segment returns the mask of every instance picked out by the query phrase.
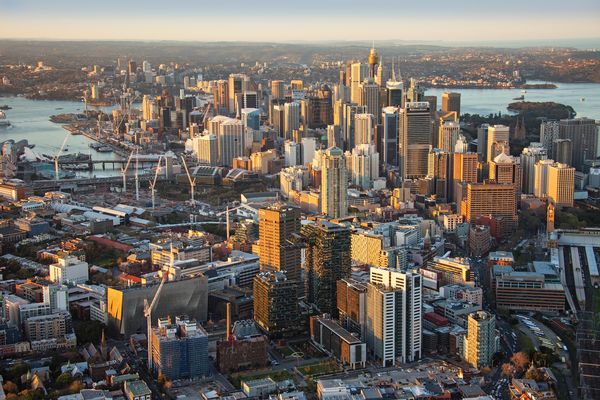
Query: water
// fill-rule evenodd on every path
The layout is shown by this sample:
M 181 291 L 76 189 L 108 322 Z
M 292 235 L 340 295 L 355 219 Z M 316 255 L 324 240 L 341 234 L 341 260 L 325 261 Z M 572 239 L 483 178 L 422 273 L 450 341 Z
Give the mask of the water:
M 89 147 L 94 141 L 82 135 L 72 135 L 59 124 L 54 123 L 49 120 L 49 116 L 64 113 L 83 113 L 83 103 L 71 101 L 30 100 L 22 97 L 0 97 L 0 105 L 8 105 L 13 108 L 5 111 L 7 118 L 13 126 L 5 129 L 0 127 L 0 142 L 11 139 L 17 141 L 25 139 L 31 144 L 35 144 L 33 151 L 38 154 L 44 154 L 54 157 L 60 148 L 64 139 L 68 135 L 65 147 L 69 150 L 61 154 L 81 153 L 90 154 L 94 160 L 110 160 L 122 158 L 114 153 L 99 153 Z M 119 171 L 97 169 L 93 172 L 79 171 L 75 175 L 83 177 L 117 175 Z M 53 167 L 48 166 L 48 173 L 53 175 Z M 104 111 L 111 108 L 103 108 Z
M 559 87 L 555 89 L 527 89 L 525 95 L 525 101 L 543 102 L 551 101 L 571 106 L 577 113 L 577 117 L 586 117 L 600 120 L 600 84 L 588 83 L 554 83 Z M 466 113 L 486 115 L 499 112 L 506 113 L 508 104 L 517 100 L 512 100 L 521 95 L 521 89 L 455 89 L 427 88 L 426 95 L 438 95 L 438 108 L 441 108 L 441 96 L 446 91 L 461 92 L 461 112 Z M 547 83 L 530 81 L 529 83 Z M 585 97 L 585 101 L 580 100 Z

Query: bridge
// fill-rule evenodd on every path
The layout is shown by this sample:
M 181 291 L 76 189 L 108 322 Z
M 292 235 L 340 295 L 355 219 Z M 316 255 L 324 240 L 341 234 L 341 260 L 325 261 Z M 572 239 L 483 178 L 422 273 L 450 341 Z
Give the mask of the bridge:
M 95 159 L 71 160 L 59 159 L 58 162 L 59 167 L 69 170 L 85 170 L 91 171 L 97 169 L 107 170 L 107 165 L 109 170 L 118 170 L 124 168 L 128 161 L 127 159 L 99 160 Z M 145 168 L 152 167 L 158 164 L 159 160 L 158 158 L 144 158 L 140 157 L 137 161 L 139 168 Z M 130 164 L 130 168 L 135 165 L 136 161 L 135 157 L 132 157 Z M 54 161 L 48 160 L 50 161 L 45 161 L 45 163 L 54 165 Z M 87 167 L 84 169 L 83 166 Z
M 33 191 L 51 191 L 60 190 L 61 187 L 66 187 L 80 185 L 80 186 L 93 185 L 100 185 L 113 184 L 122 185 L 123 180 L 121 176 L 82 178 L 62 179 L 58 181 L 54 180 L 37 180 L 32 182 Z M 140 182 L 146 182 L 154 179 L 154 175 L 150 174 L 139 174 L 138 178 Z M 163 176 L 157 176 L 159 181 L 169 180 Z M 133 179 L 130 175 L 128 178 L 128 188 Z

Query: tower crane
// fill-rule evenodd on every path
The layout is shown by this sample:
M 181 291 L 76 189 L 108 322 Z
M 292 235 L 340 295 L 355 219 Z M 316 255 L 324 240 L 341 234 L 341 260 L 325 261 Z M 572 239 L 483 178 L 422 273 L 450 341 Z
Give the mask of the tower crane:
M 136 154 L 135 173 L 135 189 L 136 201 L 139 201 L 139 170 L 138 172 L 139 166 L 139 147 L 136 147 Z
M 54 158 L 55 176 L 55 180 L 59 182 L 59 157 L 65 146 L 68 139 L 71 133 L 67 133 L 63 141 L 61 146 L 56 154 Z
M 121 173 L 123 181 L 123 193 L 126 193 L 126 173 L 128 169 L 135 150 L 132 150 L 127 160 L 127 162 L 124 167 L 121 168 Z
M 195 179 L 192 179 L 184 157 L 185 156 L 181 156 L 182 161 L 187 175 L 190 186 L 191 200 L 191 205 L 193 206 L 195 205 L 195 201 L 194 197 L 195 189 L 196 177 L 193 178 Z
M 144 299 L 144 315 L 147 321 L 147 332 L 148 354 L 148 370 L 151 374 L 152 364 L 152 351 L 151 328 L 151 314 L 154 307 L 159 298 L 162 289 L 167 279 L 168 275 L 167 273 L 163 272 L 162 280 L 152 300 L 149 305 L 147 299 Z
M 163 156 L 161 155 L 158 161 L 158 164 L 156 168 L 155 175 L 153 181 L 150 181 L 150 185 L 152 200 L 152 207 L 153 211 L 155 208 L 155 198 L 156 184 Z

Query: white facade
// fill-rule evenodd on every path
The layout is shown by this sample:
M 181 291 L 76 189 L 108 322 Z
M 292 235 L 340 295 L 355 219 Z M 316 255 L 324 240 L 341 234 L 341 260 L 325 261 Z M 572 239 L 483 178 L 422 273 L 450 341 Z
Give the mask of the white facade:
M 460 125 L 458 122 L 450 121 L 446 121 L 439 127 L 438 140 L 438 148 L 444 151 L 449 153 L 453 152 L 454 148 L 459 136 L 460 130 Z
M 290 192 L 293 191 L 300 191 L 304 189 L 308 184 L 308 171 L 307 167 L 301 166 L 297 166 L 295 167 L 291 167 L 285 168 L 281 170 L 279 175 L 280 179 L 280 192 L 284 197 L 289 198 Z
M 354 142 L 355 146 L 362 144 L 370 144 L 373 142 L 374 130 L 374 114 L 355 114 L 354 135 Z
M 302 147 L 302 165 L 306 165 L 312 161 L 315 155 L 316 147 L 316 138 L 312 137 L 306 137 L 302 139 L 301 143 Z
M 285 166 L 295 166 L 299 164 L 300 154 L 299 156 L 300 150 L 300 146 L 294 141 L 287 140 L 284 145 L 284 154 Z
M 89 280 L 89 276 L 88 263 L 81 261 L 77 257 L 68 256 L 68 257 L 59 259 L 57 263 L 50 265 L 49 269 L 50 275 L 50 281 L 63 284 L 68 283 L 84 283 Z
M 509 142 L 509 127 L 502 125 L 493 125 L 488 127 L 487 134 L 487 161 L 488 163 L 494 159 L 498 154 L 494 150 L 495 144 L 502 142 Z
M 212 134 L 205 134 L 207 135 L 198 136 L 193 138 L 193 151 L 198 160 L 199 163 L 208 165 L 213 166 L 217 165 L 218 158 L 217 139 L 216 135 Z
M 522 170 L 522 193 L 527 194 L 533 194 L 535 185 L 535 166 L 538 161 L 547 159 L 547 150 L 543 147 L 541 143 L 532 142 L 528 147 L 524 148 L 520 157 L 520 162 Z
M 374 181 L 379 178 L 379 154 L 376 149 L 376 146 L 372 144 L 360 144 L 355 147 L 349 157 L 350 164 L 351 178 L 353 184 L 361 187 L 362 189 L 367 190 L 373 188 Z
M 63 285 L 47 285 L 43 287 L 43 302 L 50 304 L 51 310 L 54 313 L 60 311 L 69 311 L 68 294 L 68 288 Z

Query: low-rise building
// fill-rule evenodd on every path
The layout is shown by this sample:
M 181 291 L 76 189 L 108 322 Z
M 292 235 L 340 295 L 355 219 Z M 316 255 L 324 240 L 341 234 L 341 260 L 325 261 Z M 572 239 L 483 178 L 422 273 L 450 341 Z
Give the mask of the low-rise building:
M 342 363 L 348 365 L 352 368 L 361 367 L 365 367 L 366 363 L 366 343 L 360 340 L 342 327 L 335 321 L 321 317 L 313 316 L 310 321 L 310 332 L 312 341 L 319 347 L 332 355 Z

